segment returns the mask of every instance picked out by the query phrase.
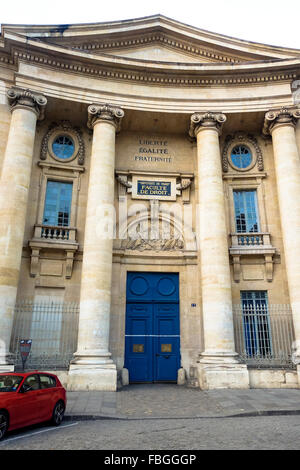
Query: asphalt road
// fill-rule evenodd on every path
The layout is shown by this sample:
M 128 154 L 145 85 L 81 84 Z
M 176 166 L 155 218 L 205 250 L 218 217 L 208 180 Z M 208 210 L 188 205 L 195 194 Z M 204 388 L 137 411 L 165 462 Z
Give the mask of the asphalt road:
M 103 419 L 92 421 L 64 421 L 61 426 L 57 428 L 46 425 L 40 425 L 9 433 L 5 439 L 0 442 L 0 452 L 4 450 L 103 450 L 107 451 L 126 450 L 155 450 L 159 451 L 192 450 L 300 450 L 300 416 L 263 416 L 250 418 L 220 418 L 170 419 L 114 420 Z M 109 457 L 111 452 L 106 452 Z

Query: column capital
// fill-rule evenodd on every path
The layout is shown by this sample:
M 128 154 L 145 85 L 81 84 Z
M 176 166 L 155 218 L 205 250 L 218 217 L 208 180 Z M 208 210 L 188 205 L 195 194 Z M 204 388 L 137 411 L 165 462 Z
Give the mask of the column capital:
M 222 113 L 208 112 L 201 113 L 194 113 L 191 117 L 190 127 L 189 130 L 189 134 L 192 138 L 196 137 L 199 131 L 203 129 L 212 129 L 217 131 L 220 136 L 223 124 L 226 122 L 226 115 Z
M 300 109 L 296 107 L 292 107 L 288 108 L 283 107 L 275 110 L 268 111 L 265 115 L 263 130 L 263 135 L 267 136 L 272 134 L 275 127 L 290 125 L 291 126 L 295 126 L 297 121 L 300 117 Z
M 20 108 L 29 110 L 35 112 L 37 116 L 38 120 L 43 120 L 45 116 L 45 109 L 47 102 L 47 100 L 45 96 L 34 91 L 27 89 L 12 87 L 7 92 L 7 96 L 11 111 L 13 111 Z
M 111 123 L 115 126 L 117 132 L 120 132 L 121 121 L 124 116 L 124 112 L 121 108 L 113 106 L 109 104 L 91 104 L 88 108 L 88 118 L 87 127 L 92 129 L 97 121 L 103 121 Z

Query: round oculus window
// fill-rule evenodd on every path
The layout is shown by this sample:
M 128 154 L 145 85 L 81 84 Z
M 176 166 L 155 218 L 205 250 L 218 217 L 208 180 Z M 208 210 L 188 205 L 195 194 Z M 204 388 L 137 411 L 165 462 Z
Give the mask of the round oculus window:
M 239 169 L 245 169 L 249 167 L 252 161 L 252 154 L 248 147 L 247 147 L 243 145 L 239 145 L 234 147 L 231 153 L 231 161 L 234 166 Z
M 75 146 L 73 141 L 69 136 L 63 135 L 59 135 L 54 141 L 52 145 L 52 150 L 55 156 L 60 159 L 65 160 L 71 158 L 74 153 L 75 149 Z

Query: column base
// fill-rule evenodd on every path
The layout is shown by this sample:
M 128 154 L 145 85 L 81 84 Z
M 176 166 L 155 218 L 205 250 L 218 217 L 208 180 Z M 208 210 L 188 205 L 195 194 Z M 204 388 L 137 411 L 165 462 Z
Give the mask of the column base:
M 300 388 L 300 365 L 297 365 L 297 369 L 298 383 L 298 388 Z
M 203 354 L 197 364 L 199 385 L 200 389 L 205 390 L 222 389 L 226 388 L 231 389 L 249 389 L 250 387 L 248 370 L 246 365 L 238 362 L 237 356 L 221 355 L 223 354 L 210 356 L 212 355 Z
M 11 364 L 12 365 L 6 364 L 0 364 L 0 373 L 10 372 L 14 372 L 14 368 L 15 366 Z
M 10 353 L 6 353 L 2 351 L 0 351 L 0 373 L 7 372 L 14 372 L 15 367 L 12 354 Z
M 69 391 L 117 391 L 117 372 L 115 364 L 86 365 L 80 364 L 71 364 L 69 369 L 67 389 Z

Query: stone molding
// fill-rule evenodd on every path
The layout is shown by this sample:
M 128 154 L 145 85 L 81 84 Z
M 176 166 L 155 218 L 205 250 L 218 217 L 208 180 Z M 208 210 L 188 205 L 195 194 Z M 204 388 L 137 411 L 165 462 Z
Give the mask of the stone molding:
M 124 112 L 121 108 L 113 106 L 109 104 L 93 104 L 88 107 L 88 118 L 87 127 L 92 130 L 94 126 L 97 121 L 105 121 L 110 123 L 114 125 L 116 129 L 116 133 L 120 131 L 121 121 L 124 116 Z
M 223 172 L 227 174 L 229 167 L 229 159 L 230 161 L 229 149 L 234 146 L 243 144 L 247 145 L 248 144 L 251 148 L 255 150 L 256 158 L 254 164 L 244 170 L 242 168 L 237 170 L 242 172 L 253 168 L 257 162 L 257 167 L 259 171 L 264 171 L 264 164 L 262 152 L 257 140 L 252 134 L 248 134 L 244 132 L 239 132 L 232 135 L 226 136 L 222 156 L 222 164 Z
M 196 57 L 208 59 L 217 62 L 222 62 L 239 63 L 243 61 L 242 57 L 240 58 L 234 57 L 221 52 L 213 51 L 212 49 L 204 48 L 192 44 L 178 39 L 172 38 L 162 34 L 153 34 L 155 35 L 140 36 L 136 38 L 131 38 L 120 40 L 106 41 L 87 43 L 73 46 L 75 49 L 84 51 L 86 50 L 90 51 L 91 50 L 95 52 L 104 50 L 110 52 L 115 49 L 118 50 L 121 48 L 134 48 L 151 44 L 163 44 L 180 52 L 186 52 Z
M 116 177 L 117 181 L 124 187 L 128 189 L 132 188 L 132 183 L 127 181 L 127 176 L 125 175 L 121 175 L 117 174 Z
M 25 52 L 15 51 L 13 63 L 16 63 L 18 59 L 24 61 L 52 67 L 75 73 L 86 74 L 99 77 L 110 80 L 113 79 L 127 81 L 133 81 L 139 83 L 146 83 L 160 85 L 164 85 L 197 86 L 195 87 L 212 85 L 214 86 L 256 84 L 263 84 L 269 82 L 283 81 L 292 80 L 297 78 L 297 73 L 293 72 L 284 72 L 278 71 L 275 73 L 256 71 L 256 75 L 252 71 L 247 74 L 247 71 L 243 73 L 237 69 L 235 74 L 228 77 L 218 78 L 209 74 L 200 78 L 196 78 L 190 71 L 191 75 L 187 77 L 185 72 L 185 77 L 178 77 L 179 71 L 176 71 L 177 77 L 171 70 L 168 75 L 166 73 L 153 73 L 142 72 L 135 70 L 128 72 L 114 67 L 98 66 L 94 63 L 84 65 L 61 59 L 57 60 L 45 55 L 29 54 Z M 231 64 L 224 64 L 225 67 Z M 224 71 L 227 76 L 228 71 Z M 199 76 L 199 70 L 196 75 Z M 237 66 L 243 64 L 236 64 Z
M 85 159 L 85 148 L 81 130 L 78 128 L 73 127 L 69 121 L 62 121 L 58 123 L 54 122 L 50 124 L 49 128 L 42 141 L 40 157 L 41 160 L 46 160 L 49 152 L 49 142 L 52 136 L 56 131 L 60 131 L 71 135 L 71 137 L 76 138 L 77 143 L 74 157 L 72 157 L 72 160 L 78 158 L 78 164 L 83 166 Z M 61 161 L 62 164 L 67 162 Z
M 15 109 L 21 108 L 33 111 L 37 114 L 38 120 L 43 120 L 45 116 L 45 108 L 47 103 L 47 99 L 44 95 L 37 93 L 28 89 L 14 88 L 10 88 L 7 92 L 7 98 L 12 112 Z
M 205 129 L 213 129 L 217 131 L 220 136 L 223 124 L 226 122 L 226 116 L 222 113 L 206 112 L 204 113 L 194 113 L 191 117 L 191 119 L 189 131 L 189 135 L 191 138 L 195 138 L 200 130 Z
M 295 126 L 297 121 L 300 117 L 300 109 L 296 107 L 292 107 L 290 108 L 283 108 L 276 110 L 268 111 L 265 115 L 264 126 L 262 131 L 264 136 L 270 136 L 275 127 L 290 125 Z

